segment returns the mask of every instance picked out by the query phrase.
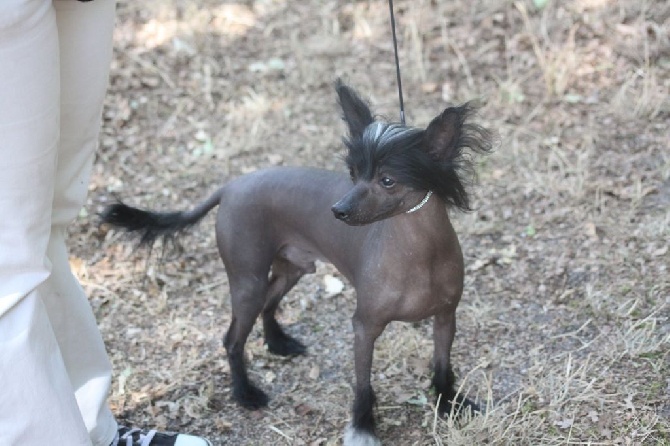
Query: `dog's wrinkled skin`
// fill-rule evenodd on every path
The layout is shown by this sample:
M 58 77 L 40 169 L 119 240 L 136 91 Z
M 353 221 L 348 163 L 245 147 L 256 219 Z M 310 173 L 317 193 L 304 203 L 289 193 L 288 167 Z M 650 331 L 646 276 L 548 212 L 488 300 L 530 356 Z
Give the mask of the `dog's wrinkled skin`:
M 242 176 L 228 183 L 191 211 L 163 213 L 139 210 L 120 203 L 109 207 L 102 215 L 102 221 L 140 234 L 142 243 L 151 245 L 157 237 L 170 237 L 191 226 L 217 205 L 216 232 L 218 248 L 229 278 L 233 318 L 224 340 L 230 365 L 234 398 L 244 407 L 254 409 L 267 405 L 267 395 L 249 380 L 244 359 L 244 345 L 257 317 L 262 314 L 265 339 L 270 351 L 284 356 L 304 353 L 304 345 L 284 332 L 274 317 L 280 301 L 303 275 L 314 272 L 316 259 L 333 263 L 357 290 L 357 305 L 352 319 L 355 338 L 355 398 L 351 423 L 344 438 L 345 446 L 380 445 L 375 433 L 374 409 L 375 399 L 370 380 L 374 343 L 390 321 L 418 321 L 434 315 L 434 365 L 433 388 L 440 397 L 439 411 L 443 414 L 464 409 L 479 410 L 475 403 L 455 392 L 450 352 L 455 332 L 455 312 L 463 290 L 463 259 L 459 242 L 448 217 L 447 206 L 469 209 L 468 197 L 460 174 L 470 166 L 461 153 L 465 147 L 482 153 L 491 149 L 489 132 L 467 121 L 472 109 L 466 106 L 445 109 L 425 130 L 376 121 L 366 103 L 350 88 L 338 82 L 337 91 L 349 133 L 347 140 L 349 176 L 329 171 L 301 168 L 273 168 Z M 435 193 L 418 211 L 406 213 L 423 200 L 430 189 Z

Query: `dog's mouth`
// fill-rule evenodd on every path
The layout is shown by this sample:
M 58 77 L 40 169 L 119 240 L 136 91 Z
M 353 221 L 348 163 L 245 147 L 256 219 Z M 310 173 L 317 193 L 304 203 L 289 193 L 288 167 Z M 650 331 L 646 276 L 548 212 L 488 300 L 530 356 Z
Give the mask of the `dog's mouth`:
M 351 226 L 363 226 L 373 222 L 371 221 L 363 221 L 351 218 L 338 218 L 338 219 Z
M 362 226 L 371 222 L 369 219 L 361 218 L 361 216 L 348 210 L 344 209 L 340 207 L 336 204 L 331 209 L 335 217 L 339 220 L 349 225 L 354 226 Z
M 370 222 L 362 219 L 358 216 L 344 212 L 340 210 L 333 209 L 332 210 L 335 217 L 339 220 L 349 225 L 354 226 L 361 226 Z
M 355 212 L 350 212 L 344 211 L 333 206 L 332 210 L 335 217 L 339 220 L 351 226 L 363 226 L 374 223 L 389 217 L 386 213 L 379 215 L 367 215 Z

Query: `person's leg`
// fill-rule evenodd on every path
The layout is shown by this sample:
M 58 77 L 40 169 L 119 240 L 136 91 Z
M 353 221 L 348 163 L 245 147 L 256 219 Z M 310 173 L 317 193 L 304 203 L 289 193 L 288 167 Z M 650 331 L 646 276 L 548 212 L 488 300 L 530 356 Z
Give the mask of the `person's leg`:
M 51 230 L 47 253 L 52 265 L 52 274 L 40 288 L 82 416 L 94 445 L 126 444 L 128 438 L 134 438 L 133 444 L 164 446 L 207 446 L 208 442 L 198 437 L 119 428 L 106 402 L 111 382 L 111 367 L 103 341 L 87 298 L 78 281 L 71 272 L 66 244 L 66 228 L 77 216 L 86 199 L 89 181 L 100 129 L 100 121 L 112 55 L 112 37 L 115 14 L 115 0 L 100 0 L 84 3 L 72 0 L 55 0 L 54 5 L 56 10 L 60 49 L 61 122 Z
M 131 436 L 135 444 L 201 446 L 210 444 L 199 437 L 118 428 L 106 402 L 111 376 L 111 368 L 88 301 L 70 269 L 65 241 L 66 226 L 78 213 L 85 198 L 100 125 L 100 116 L 111 56 L 111 37 L 114 14 L 114 1 L 109 0 L 81 3 L 69 0 L 1 0 L 0 7 L 0 380 L 3 388 L 0 400 L 0 445 L 35 444 L 99 445 L 124 444 Z
M 107 86 L 112 53 L 112 36 L 115 14 L 115 0 L 101 0 L 85 3 L 69 0 L 55 0 L 54 5 L 56 12 L 60 52 L 60 71 L 61 109 L 60 136 L 54 195 L 51 234 L 46 255 L 52 263 L 52 273 L 40 289 L 84 421 L 94 445 L 108 446 L 117 432 L 117 425 L 107 403 L 111 381 L 112 370 L 99 329 L 87 298 L 79 283 L 71 272 L 66 245 L 66 227 L 76 218 L 85 202 L 95 150 L 97 146 L 103 102 Z
M 90 445 L 90 437 L 81 416 L 67 372 L 42 299 L 40 286 L 50 275 L 50 265 L 46 255 L 51 226 L 51 217 L 60 122 L 60 83 L 58 37 L 55 14 L 50 0 L 1 0 L 0 8 L 0 382 L 3 386 L 0 401 L 0 445 L 51 444 Z

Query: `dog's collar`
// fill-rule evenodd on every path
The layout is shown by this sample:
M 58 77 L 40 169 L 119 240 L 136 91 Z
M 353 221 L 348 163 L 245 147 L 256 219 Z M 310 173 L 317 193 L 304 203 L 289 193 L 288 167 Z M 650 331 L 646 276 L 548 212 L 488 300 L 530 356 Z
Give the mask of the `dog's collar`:
M 407 214 L 415 212 L 422 208 L 429 200 L 433 193 L 432 191 L 428 191 L 427 193 L 421 202 L 407 211 L 406 212 Z

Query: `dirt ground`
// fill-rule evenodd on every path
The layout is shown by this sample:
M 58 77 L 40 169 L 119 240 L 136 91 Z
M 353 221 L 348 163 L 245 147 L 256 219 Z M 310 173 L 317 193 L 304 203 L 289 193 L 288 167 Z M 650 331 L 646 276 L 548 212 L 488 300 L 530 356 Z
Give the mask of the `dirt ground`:
M 395 0 L 407 123 L 423 127 L 448 104 L 480 99 L 480 122 L 499 133 L 496 153 L 479 161 L 474 213 L 452 213 L 466 259 L 466 290 L 458 311 L 459 325 L 452 357 L 463 391 L 489 409 L 466 422 L 436 419 L 429 387 L 432 346 L 430 322 L 391 325 L 377 343 L 372 381 L 378 396 L 379 434 L 385 445 L 619 445 L 670 445 L 670 2 L 635 0 L 497 1 Z M 228 364 L 221 340 L 231 316 L 227 280 L 215 246 L 212 215 L 181 239 L 182 251 L 155 249 L 149 256 L 121 234 L 98 227 L 96 214 L 117 195 L 133 205 L 165 210 L 188 208 L 228 179 L 269 165 L 304 165 L 343 170 L 342 124 L 332 84 L 340 76 L 369 98 L 375 112 L 397 120 L 398 104 L 387 1 L 285 1 L 144 0 L 119 2 L 114 57 L 101 139 L 87 206 L 71 230 L 72 264 L 89 295 L 115 368 L 111 405 L 122 422 L 206 434 L 215 445 L 339 445 L 352 401 L 353 363 L 351 320 L 355 294 L 347 282 L 341 293 L 332 293 L 324 280 L 341 277 L 330 265 L 318 265 L 317 273 L 305 278 L 285 300 L 280 319 L 289 332 L 308 344 L 308 355 L 287 360 L 267 353 L 257 326 L 247 347 L 251 377 L 272 397 L 269 408 L 249 413 L 231 402 Z

